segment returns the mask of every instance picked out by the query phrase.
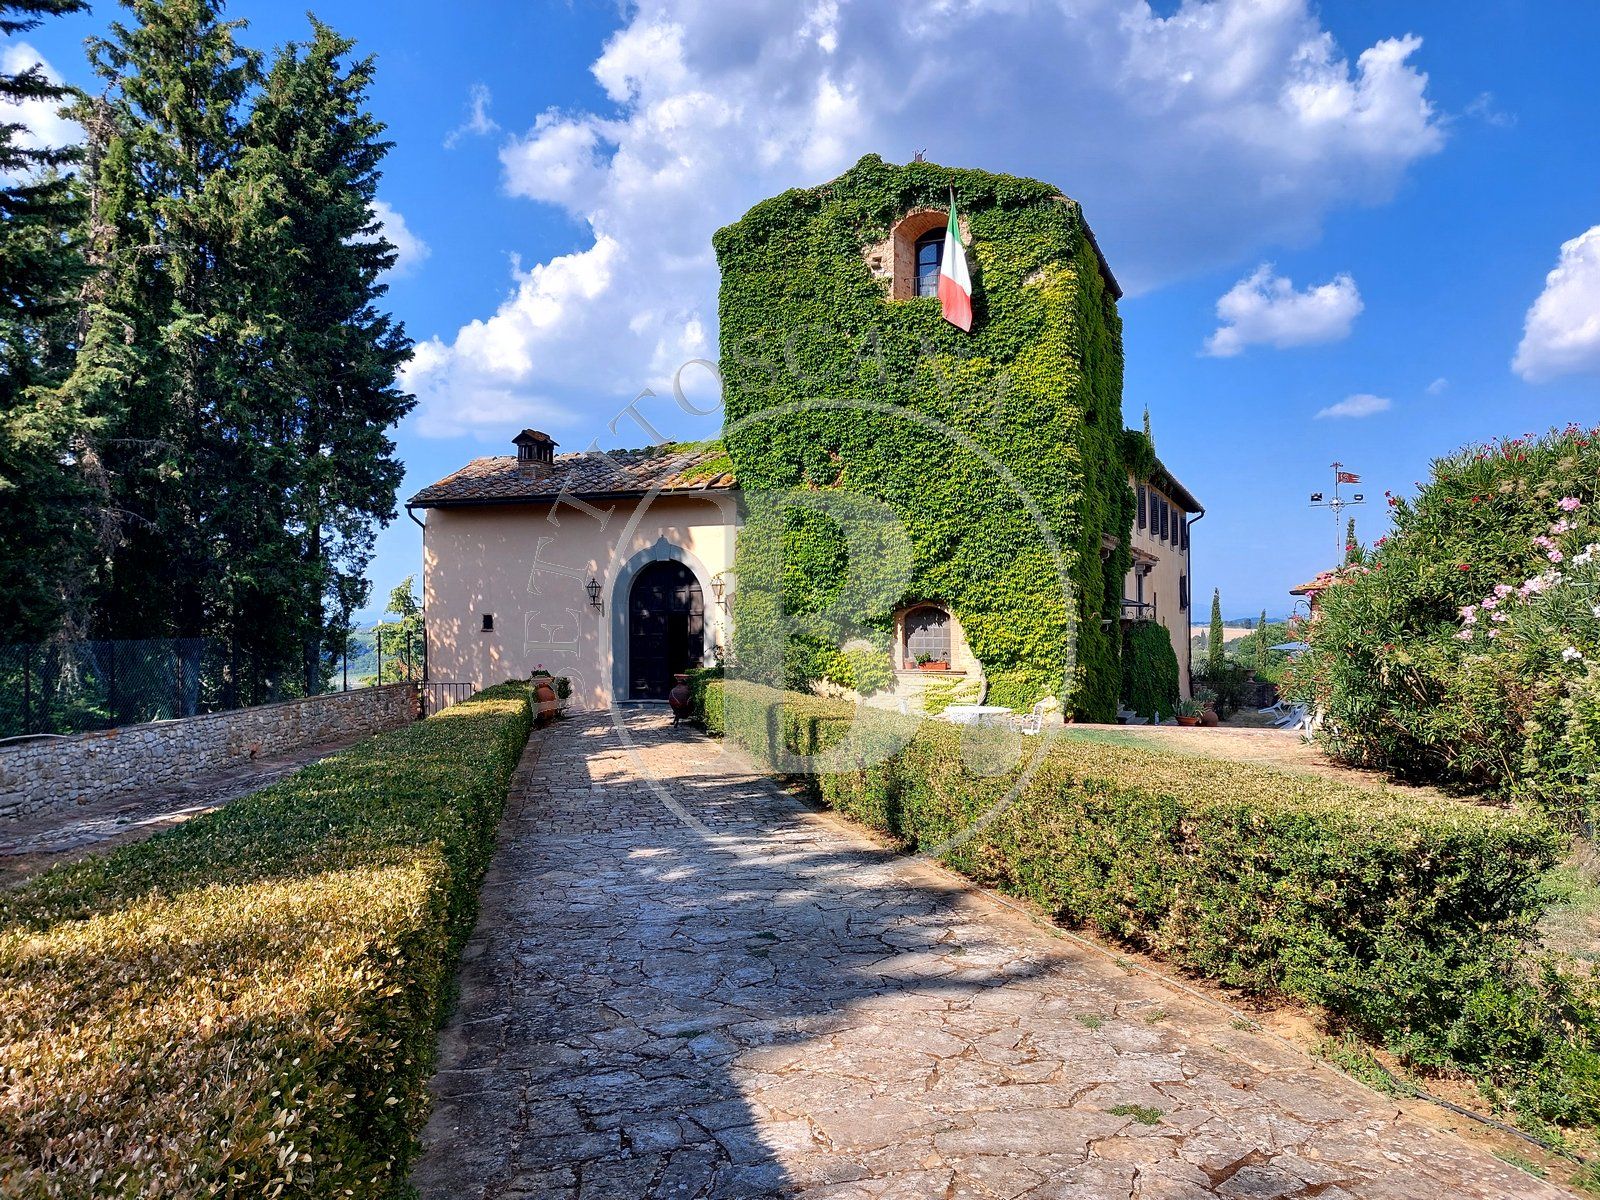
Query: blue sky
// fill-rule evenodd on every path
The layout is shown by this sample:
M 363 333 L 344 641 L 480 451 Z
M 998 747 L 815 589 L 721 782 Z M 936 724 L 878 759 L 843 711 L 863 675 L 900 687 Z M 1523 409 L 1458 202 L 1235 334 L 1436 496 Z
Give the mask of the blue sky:
M 503 452 L 524 423 L 547 429 L 568 449 L 644 443 L 638 428 L 605 426 L 646 386 L 666 395 L 677 363 L 715 355 L 715 277 L 708 237 L 764 194 L 825 180 L 866 152 L 1041 176 L 1079 199 L 1124 284 L 1127 420 L 1150 407 L 1159 454 L 1209 509 L 1195 536 L 1195 595 L 1221 587 L 1227 616 L 1288 609 L 1287 589 L 1329 563 L 1338 539 L 1331 517 L 1306 506 L 1336 458 L 1362 474 L 1370 504 L 1356 513 L 1363 541 L 1383 533 L 1382 491 L 1411 489 L 1434 456 L 1472 440 L 1600 419 L 1600 71 L 1600 7 L 1585 1 L 1310 5 L 1298 0 L 1143 5 L 1093 0 L 1067 5 L 947 2 L 936 21 L 912 6 L 830 0 L 455 4 L 343 0 L 316 5 L 317 14 L 379 57 L 373 105 L 395 140 L 380 194 L 407 253 L 388 299 L 422 347 L 409 379 L 423 401 L 397 434 L 410 492 L 479 454 Z M 105 0 L 89 15 L 51 22 L 22 39 L 68 81 L 88 84 L 80 42 L 116 13 Z M 374 598 L 420 565 L 420 532 L 402 516 L 381 535 Z M 300 5 L 234 0 L 251 44 L 269 46 L 301 33 Z M 659 397 L 640 406 L 662 432 L 683 439 L 715 431 Z M 1316 415 L 1338 405 L 1366 416 Z

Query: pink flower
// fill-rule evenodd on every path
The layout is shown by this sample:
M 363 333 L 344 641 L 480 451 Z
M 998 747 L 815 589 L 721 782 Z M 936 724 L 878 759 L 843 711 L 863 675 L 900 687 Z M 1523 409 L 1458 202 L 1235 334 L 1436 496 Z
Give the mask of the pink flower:
M 1573 512 L 1581 506 L 1581 501 L 1576 497 L 1569 496 L 1561 498 L 1558 502 L 1558 507 L 1564 512 Z
M 1548 550 L 1546 557 L 1553 563 L 1559 563 L 1563 561 L 1564 555 L 1559 549 L 1553 547 Z
M 1502 583 L 1496 585 L 1494 589 L 1494 594 L 1496 597 L 1503 598 L 1515 591 L 1509 584 Z
M 1498 607 L 1498 600 L 1492 596 L 1484 599 L 1481 603 L 1480 607 L 1485 610 L 1492 610 Z
M 1464 629 L 1455 634 L 1456 639 L 1466 641 L 1472 640 L 1473 634 L 1471 630 Z
M 1459 611 L 1460 616 L 1464 623 L 1469 625 L 1475 623 L 1477 614 L 1477 606 L 1473 605 L 1469 605 L 1461 608 Z

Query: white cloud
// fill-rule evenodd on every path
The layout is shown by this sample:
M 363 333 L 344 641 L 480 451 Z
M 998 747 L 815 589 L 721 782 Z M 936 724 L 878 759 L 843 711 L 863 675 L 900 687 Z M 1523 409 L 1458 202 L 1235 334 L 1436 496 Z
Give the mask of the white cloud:
M 18 103 L 0 102 L 0 122 L 23 126 L 14 139 L 16 144 L 27 149 L 57 148 L 82 142 L 82 130 L 77 124 L 60 115 L 60 101 L 29 99 Z M 0 72 L 10 75 L 22 73 L 37 65 L 48 79 L 56 83 L 63 82 L 60 74 L 28 43 L 21 41 L 0 42 Z
M 396 247 L 396 260 L 390 272 L 397 276 L 406 274 L 414 269 L 431 254 L 431 249 L 426 242 L 409 228 L 403 215 L 384 200 L 375 200 L 372 206 L 373 216 L 379 225 L 375 233 L 389 240 Z
M 1547 275 L 1544 290 L 1526 313 L 1523 336 L 1512 363 L 1513 369 L 1529 382 L 1543 382 L 1568 374 L 1600 371 L 1600 224 L 1562 245 L 1557 266 Z
M 1448 389 L 1449 383 L 1448 379 L 1444 377 L 1438 377 L 1431 382 L 1425 389 L 1428 395 L 1433 396 L 1438 396 L 1444 393 Z
M 1357 394 L 1322 409 L 1315 414 L 1317 419 L 1362 418 L 1386 411 L 1391 408 L 1391 401 L 1386 398 L 1368 394 Z
M 489 114 L 489 108 L 492 101 L 492 93 L 485 84 L 473 84 L 469 91 L 468 116 L 466 120 L 447 134 L 443 143 L 444 148 L 452 149 L 466 136 L 488 136 L 500 131 L 501 127 Z
M 1496 128 L 1509 128 L 1516 125 L 1517 119 L 1515 115 L 1507 112 L 1499 107 L 1492 92 L 1485 91 L 1473 99 L 1465 108 L 1465 114 Z
M 587 231 L 591 244 L 528 271 L 496 313 L 440 341 L 437 365 L 417 382 L 423 424 L 430 409 L 453 409 L 440 426 L 475 425 L 474 397 L 483 396 L 485 428 L 507 394 L 567 408 L 630 397 L 687 357 L 714 353 L 716 278 L 710 235 L 764 196 L 829 179 L 868 151 L 902 162 L 923 146 L 934 161 L 1044 178 L 1081 201 L 1121 282 L 1135 292 L 1281 244 L 1312 239 L 1329 210 L 1387 199 L 1410 164 L 1441 147 L 1442 131 L 1414 58 L 1421 41 L 1409 36 L 1379 41 L 1349 61 L 1322 26 L 1310 0 L 1184 0 L 1169 17 L 1127 0 L 1084 0 L 1054 8 L 1011 1 L 942 0 L 933 8 L 853 1 L 639 0 L 591 68 L 608 101 L 592 109 L 539 113 L 501 147 L 505 186 L 511 194 L 558 206 Z
M 1296 292 L 1291 279 L 1274 274 L 1270 264 L 1262 264 L 1254 273 L 1238 282 L 1216 302 L 1216 313 L 1222 324 L 1206 341 L 1205 353 L 1218 357 L 1235 356 L 1252 344 L 1266 344 L 1282 348 L 1340 340 L 1349 335 L 1353 322 L 1364 306 L 1352 276 L 1341 272 L 1331 282 Z

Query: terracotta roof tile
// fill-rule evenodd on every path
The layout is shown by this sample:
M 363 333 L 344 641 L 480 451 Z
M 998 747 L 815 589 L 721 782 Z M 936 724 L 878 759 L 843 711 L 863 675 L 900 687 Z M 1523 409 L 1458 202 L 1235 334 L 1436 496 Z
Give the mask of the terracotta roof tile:
M 1313 580 L 1301 584 L 1290 590 L 1290 595 L 1312 595 L 1325 591 L 1339 581 L 1338 571 L 1333 570 L 1320 572 Z
M 719 463 L 726 465 L 726 455 L 720 448 L 697 448 L 677 453 L 663 448 L 554 455 L 553 467 L 541 473 L 519 468 L 515 456 L 497 456 L 475 459 L 454 473 L 420 490 L 407 502 L 410 506 L 427 507 L 504 502 L 510 503 L 551 499 L 562 493 L 585 497 L 642 494 L 655 490 L 669 492 L 730 490 L 738 485 L 731 473 L 717 469 Z

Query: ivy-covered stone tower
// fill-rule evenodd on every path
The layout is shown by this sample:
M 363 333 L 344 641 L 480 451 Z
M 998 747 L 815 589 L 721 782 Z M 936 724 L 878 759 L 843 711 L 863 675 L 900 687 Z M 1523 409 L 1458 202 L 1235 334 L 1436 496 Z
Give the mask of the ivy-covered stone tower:
M 898 608 L 925 600 L 949 607 L 990 681 L 989 702 L 1022 708 L 1051 693 L 1082 718 L 1111 720 L 1119 694 L 1119 620 L 1134 501 L 1127 474 L 1151 454 L 1142 434 L 1124 432 L 1119 291 L 1077 204 L 1046 183 L 919 162 L 897 167 L 869 154 L 835 181 L 764 200 L 714 238 L 721 271 L 720 338 L 728 452 L 753 511 L 764 494 L 840 493 L 863 497 L 895 514 L 909 538 L 909 559 L 892 594 L 838 611 L 845 556 L 837 522 L 819 507 L 789 507 L 780 518 L 782 559 L 772 559 L 758 518 L 740 535 L 735 656 L 750 637 L 783 625 L 782 681 L 792 686 L 826 675 L 841 646 L 860 636 L 883 646 Z M 973 325 L 968 333 L 942 319 L 939 299 L 923 293 L 954 195 L 973 280 Z

